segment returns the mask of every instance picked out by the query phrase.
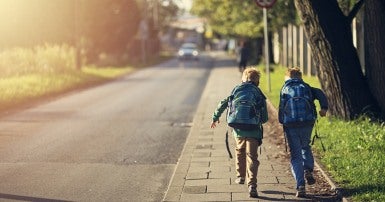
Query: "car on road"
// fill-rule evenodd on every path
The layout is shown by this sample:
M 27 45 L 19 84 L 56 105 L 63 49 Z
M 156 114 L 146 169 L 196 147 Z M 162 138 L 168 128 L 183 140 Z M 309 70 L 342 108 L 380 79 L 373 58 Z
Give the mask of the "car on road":
M 194 43 L 185 43 L 183 44 L 182 44 L 178 51 L 178 59 L 193 59 L 198 60 L 199 52 L 197 45 Z

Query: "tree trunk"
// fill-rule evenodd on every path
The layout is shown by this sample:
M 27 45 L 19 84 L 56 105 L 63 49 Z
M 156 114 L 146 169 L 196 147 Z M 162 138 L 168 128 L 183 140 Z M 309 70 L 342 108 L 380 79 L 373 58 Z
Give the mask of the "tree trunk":
M 313 57 L 317 70 L 318 77 L 329 101 L 329 110 L 330 114 L 349 120 L 355 118 L 356 116 L 368 111 L 375 111 L 377 105 L 373 98 L 363 75 L 356 50 L 353 45 L 352 34 L 349 20 L 341 11 L 336 0 L 295 0 L 295 6 L 304 25 L 306 35 L 312 50 Z
M 385 32 L 385 4 L 383 0 L 373 0 L 365 2 L 365 13 L 364 20 L 365 32 L 364 36 L 365 40 L 365 68 L 369 86 L 373 95 L 377 101 L 383 113 L 385 112 L 385 93 L 384 89 L 385 83 L 384 77 L 385 79 L 385 38 L 383 37 Z

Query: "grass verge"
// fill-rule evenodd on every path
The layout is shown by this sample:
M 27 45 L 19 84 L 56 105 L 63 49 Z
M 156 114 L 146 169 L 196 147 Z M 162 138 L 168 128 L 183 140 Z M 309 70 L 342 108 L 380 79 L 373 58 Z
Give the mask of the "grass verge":
M 153 58 L 145 64 L 133 66 L 117 67 L 104 67 L 86 66 L 79 70 L 75 69 L 75 52 L 73 48 L 67 45 L 43 45 L 32 48 L 16 48 L 8 50 L 0 51 L 0 112 L 6 112 L 14 110 L 47 98 L 62 94 L 73 90 L 80 89 L 102 83 L 111 80 L 140 68 L 158 63 L 170 57 L 160 55 L 159 57 Z
M 57 95 L 74 90 L 102 83 L 135 70 L 131 67 L 117 68 L 108 67 L 110 68 L 102 68 L 86 67 L 79 71 L 71 71 L 58 74 L 54 73 L 50 74 L 46 74 L 32 73 L 9 77 L 0 79 L 0 103 L 0 111 L 6 111 L 15 109 L 29 103 L 32 103 L 39 100 Z

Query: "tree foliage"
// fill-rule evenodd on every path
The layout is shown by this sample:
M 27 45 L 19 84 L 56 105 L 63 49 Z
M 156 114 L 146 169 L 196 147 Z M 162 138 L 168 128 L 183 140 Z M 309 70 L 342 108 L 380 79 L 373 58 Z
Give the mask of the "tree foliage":
M 2 0 L 0 3 L 0 14 L 1 30 L 0 45 L 3 47 L 21 46 L 21 47 L 38 45 L 46 43 L 53 43 L 57 44 L 64 43 L 75 45 L 81 42 L 84 48 L 94 55 L 101 52 L 114 53 L 120 53 L 124 51 L 129 41 L 135 37 L 141 16 L 136 1 L 128 0 L 116 0 L 112 1 L 108 0 L 8 0 Z
M 355 4 L 356 2 L 356 0 L 337 0 L 338 4 L 341 9 L 341 10 L 344 14 L 345 15 L 347 16 L 348 15 Z
M 160 1 L 122 0 L 11 0 L 0 0 L 0 30 L 1 34 L 0 41 L 0 48 L 17 47 L 29 47 L 39 45 L 46 43 L 58 44 L 65 43 L 78 47 L 84 56 L 86 56 L 88 61 L 93 61 L 102 53 L 118 55 L 124 55 L 128 47 L 137 39 L 138 27 L 141 20 L 147 16 L 150 23 L 150 29 L 154 31 L 153 36 L 157 36 L 157 31 L 168 24 L 178 12 L 178 8 L 173 1 Z M 169 3 L 165 7 L 163 2 Z M 147 4 L 142 2 L 152 2 Z M 153 21 L 157 19 L 156 23 Z
M 138 7 L 136 1 L 128 0 L 111 1 L 107 0 L 100 0 L 96 1 L 92 0 L 75 0 L 75 9 L 78 22 L 76 25 L 78 33 L 77 40 L 81 40 L 82 45 L 89 51 L 89 56 L 96 55 L 102 52 L 109 53 L 120 53 L 124 52 L 129 42 L 133 39 L 137 32 L 140 19 L 140 12 Z
M 253 38 L 261 37 L 263 34 L 263 16 L 262 9 L 257 6 L 253 1 L 215 0 L 194 0 L 192 8 L 192 12 L 200 17 L 204 17 L 215 32 L 225 36 L 237 36 Z M 274 7 L 268 10 L 269 26 L 270 32 L 278 29 L 282 26 L 287 24 L 296 22 L 296 16 L 293 1 L 290 0 L 277 1 Z
M 44 43 L 68 43 L 72 41 L 73 37 L 73 31 L 75 19 L 73 14 L 73 1 L 61 0 L 0 0 L 0 48 L 6 48 L 18 46 L 22 46 L 29 47 Z

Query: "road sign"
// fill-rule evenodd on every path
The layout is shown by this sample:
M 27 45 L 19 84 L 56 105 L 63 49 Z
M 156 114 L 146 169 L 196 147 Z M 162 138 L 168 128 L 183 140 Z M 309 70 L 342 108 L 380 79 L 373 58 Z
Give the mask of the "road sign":
M 256 4 L 260 7 L 265 8 L 269 8 L 273 6 L 276 1 L 277 0 L 254 0 Z

